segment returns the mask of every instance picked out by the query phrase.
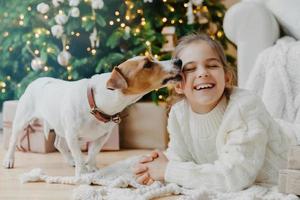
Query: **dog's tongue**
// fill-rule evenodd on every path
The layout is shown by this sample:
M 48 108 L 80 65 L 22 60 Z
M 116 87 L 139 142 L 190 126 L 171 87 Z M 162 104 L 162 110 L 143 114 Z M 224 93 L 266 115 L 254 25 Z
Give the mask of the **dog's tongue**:
M 179 74 L 176 75 L 176 76 L 168 78 L 164 80 L 163 81 L 163 85 L 164 85 L 168 82 L 172 80 L 173 81 L 181 81 L 182 80 L 182 76 Z

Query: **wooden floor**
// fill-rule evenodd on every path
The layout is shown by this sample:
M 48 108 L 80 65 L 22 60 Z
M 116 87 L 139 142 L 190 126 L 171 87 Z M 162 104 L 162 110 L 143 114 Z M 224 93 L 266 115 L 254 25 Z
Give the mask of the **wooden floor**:
M 63 160 L 61 155 L 57 152 L 56 153 L 42 154 L 16 152 L 15 159 L 15 168 L 11 169 L 4 169 L 1 165 L 0 169 L 0 200 L 23 200 L 27 199 L 34 200 L 72 200 L 72 189 L 73 189 L 79 186 L 57 184 L 37 183 L 31 183 L 21 184 L 18 177 L 25 172 L 27 172 L 34 168 L 38 167 L 43 169 L 47 175 L 74 175 L 74 168 L 68 166 Z M 97 157 L 98 167 L 102 167 L 131 156 L 145 154 L 149 152 L 149 150 L 121 150 L 123 151 L 109 152 L 101 152 Z M 5 153 L 0 142 L 0 160 L 1 164 Z M 172 197 L 159 198 L 163 200 L 179 199 L 174 196 Z

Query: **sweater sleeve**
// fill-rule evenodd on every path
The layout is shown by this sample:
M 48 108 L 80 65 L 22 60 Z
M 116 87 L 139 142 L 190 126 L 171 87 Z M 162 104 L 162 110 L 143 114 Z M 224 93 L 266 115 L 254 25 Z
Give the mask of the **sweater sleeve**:
M 181 131 L 181 130 L 178 119 L 176 115 L 176 110 L 173 106 L 169 114 L 168 121 L 168 126 L 167 128 L 170 135 L 170 140 L 168 144 L 168 147 L 165 154 L 169 160 L 177 161 L 182 162 L 186 161 L 191 160 L 191 158 L 183 137 Z
M 214 163 L 202 164 L 199 165 L 193 162 L 183 161 L 170 159 L 166 169 L 165 176 L 166 182 L 171 182 L 176 183 L 184 187 L 191 188 L 207 187 L 208 188 L 224 192 L 239 191 L 253 184 L 264 162 L 267 140 L 266 124 L 260 122 L 260 119 L 256 118 L 256 115 L 244 116 L 241 114 L 240 110 L 235 111 L 240 114 L 239 116 L 244 123 L 225 134 L 227 139 L 225 143 L 218 153 L 218 159 Z M 247 113 L 254 113 L 252 112 L 244 112 Z

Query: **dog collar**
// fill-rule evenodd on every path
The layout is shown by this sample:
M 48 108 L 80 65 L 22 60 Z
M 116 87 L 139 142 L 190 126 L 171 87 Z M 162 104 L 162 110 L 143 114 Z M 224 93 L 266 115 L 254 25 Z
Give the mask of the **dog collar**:
M 94 94 L 93 89 L 92 87 L 88 87 L 87 90 L 87 95 L 90 108 L 91 108 L 90 113 L 96 117 L 99 121 L 106 123 L 112 121 L 119 124 L 121 121 L 120 113 L 118 113 L 114 115 L 111 116 L 104 113 L 97 107 L 94 98 Z

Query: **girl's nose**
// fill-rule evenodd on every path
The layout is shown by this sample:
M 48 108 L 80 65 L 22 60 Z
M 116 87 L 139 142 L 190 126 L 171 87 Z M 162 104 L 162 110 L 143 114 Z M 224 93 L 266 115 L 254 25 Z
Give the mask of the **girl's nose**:
M 197 69 L 197 75 L 199 78 L 208 77 L 209 75 L 209 74 L 206 68 L 202 66 L 198 66 Z

